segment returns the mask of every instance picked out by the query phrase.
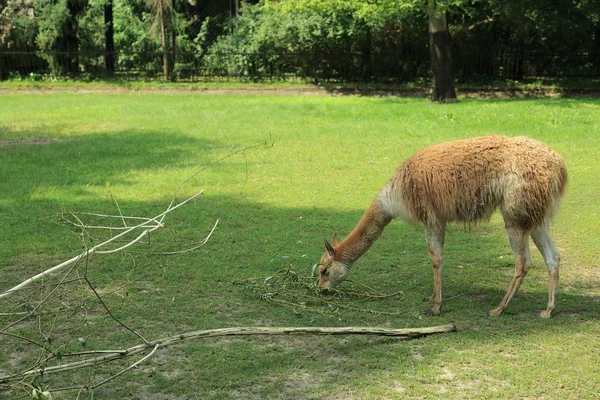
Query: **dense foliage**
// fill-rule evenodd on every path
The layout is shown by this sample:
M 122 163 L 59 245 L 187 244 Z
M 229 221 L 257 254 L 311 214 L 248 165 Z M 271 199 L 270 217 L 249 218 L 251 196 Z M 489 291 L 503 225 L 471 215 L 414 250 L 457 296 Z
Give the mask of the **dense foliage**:
M 425 16 L 420 12 L 403 22 L 400 12 L 386 19 L 372 6 L 367 10 L 359 2 L 343 1 L 326 2 L 318 1 L 301 1 L 297 2 L 267 2 L 261 7 L 246 7 L 234 22 L 233 33 L 219 38 L 210 49 L 212 54 L 207 57 L 207 67 L 212 68 L 224 67 L 216 54 L 225 53 L 237 53 L 235 57 L 226 58 L 226 69 L 236 74 L 252 76 L 276 75 L 278 70 L 289 71 L 298 75 L 323 79 L 370 79 L 375 76 L 413 77 L 425 74 L 422 63 L 413 61 L 426 59 L 427 26 Z
M 175 77 L 186 77 L 200 74 L 245 76 L 250 78 L 300 76 L 317 79 L 354 80 L 414 79 L 428 74 L 429 63 L 426 2 L 413 0 L 381 0 L 374 2 L 354 0 L 268 0 L 242 2 L 233 8 L 230 0 L 193 1 L 189 0 L 112 0 L 114 16 L 113 22 L 117 69 L 122 73 L 158 73 L 167 60 L 170 74 Z M 515 78 L 526 76 L 600 76 L 600 0 L 536 0 L 528 2 L 513 2 L 505 0 L 449 0 L 441 3 L 448 14 L 456 75 L 469 78 L 480 76 Z M 0 51 L 0 74 L 5 78 L 11 73 L 48 70 L 54 75 L 98 74 L 103 72 L 105 41 L 105 6 L 109 0 L 0 0 Z M 33 52 L 37 55 L 26 59 L 15 51 Z

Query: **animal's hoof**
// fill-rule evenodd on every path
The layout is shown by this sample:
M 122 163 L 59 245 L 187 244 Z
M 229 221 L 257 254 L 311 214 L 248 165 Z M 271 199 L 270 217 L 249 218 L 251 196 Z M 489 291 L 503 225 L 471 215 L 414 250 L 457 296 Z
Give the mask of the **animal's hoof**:
M 426 309 L 428 310 L 425 310 L 425 314 L 428 315 L 436 316 L 441 314 L 441 310 L 430 309 Z
M 424 297 L 422 301 L 425 302 L 433 302 L 433 299 L 430 297 L 426 297 L 425 299 Z
M 545 310 L 547 311 L 542 311 L 537 313 L 538 316 L 542 318 L 546 318 L 546 319 L 551 317 L 551 311 L 549 311 Z
M 497 317 L 501 315 L 502 314 L 502 310 L 495 309 L 487 312 L 488 315 L 493 317 Z

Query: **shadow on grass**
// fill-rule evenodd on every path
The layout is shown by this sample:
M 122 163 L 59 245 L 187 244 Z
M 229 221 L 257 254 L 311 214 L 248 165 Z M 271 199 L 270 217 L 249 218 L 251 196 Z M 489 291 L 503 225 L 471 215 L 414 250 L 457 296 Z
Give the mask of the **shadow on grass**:
M 407 299 L 384 299 L 371 303 L 384 312 L 402 311 L 398 316 L 370 314 L 340 309 L 331 317 L 274 304 L 248 295 L 234 281 L 249 278 L 265 278 L 288 267 L 306 276 L 323 251 L 322 239 L 334 233 L 347 234 L 362 215 L 362 211 L 345 212 L 315 208 L 276 208 L 237 197 L 208 193 L 167 219 L 167 228 L 156 233 L 150 246 L 140 246 L 142 251 L 177 250 L 200 241 L 218 217 L 221 221 L 210 242 L 200 250 L 168 257 L 132 253 L 136 260 L 134 267 L 121 256 L 95 257 L 89 276 L 99 290 L 106 290 L 105 300 L 122 320 L 151 339 L 193 330 L 238 326 L 385 326 L 402 327 L 439 325 L 454 321 L 460 332 L 423 339 L 417 345 L 430 348 L 424 364 L 437 372 L 439 357 L 448 347 L 469 350 L 538 335 L 577 333 L 579 323 L 599 320 L 600 303 L 582 289 L 580 294 L 560 292 L 556 318 L 542 321 L 534 313 L 546 307 L 545 267 L 538 262 L 504 316 L 490 318 L 484 313 L 499 304 L 512 273 L 512 257 L 498 258 L 511 252 L 503 229 L 496 224 L 475 226 L 469 233 L 455 227 L 448 232 L 444 289 L 447 300 L 444 312 L 440 317 L 426 316 L 421 299 L 432 292 L 432 274 L 422 230 L 399 223 L 390 224 L 383 236 L 354 267 L 352 278 L 386 293 L 403 290 Z M 413 345 L 386 338 L 262 338 L 230 339 L 188 344 L 169 350 L 153 364 L 155 377 L 133 371 L 131 377 L 101 389 L 98 394 L 126 397 L 146 392 L 205 398 L 245 397 L 244 393 L 267 396 L 283 392 L 289 398 L 305 398 L 305 389 L 319 394 L 346 391 L 348 380 L 367 386 L 369 381 L 409 368 L 402 359 L 412 358 Z M 103 135 L 68 143 L 60 142 L 22 152 L 18 149 L 3 149 L 4 155 L 15 159 L 26 156 L 23 163 L 12 162 L 1 169 L 8 179 L 22 173 L 19 181 L 5 183 L 20 193 L 3 192 L 2 198 L 7 204 L 17 195 L 25 213 L 32 208 L 37 215 L 54 214 L 61 208 L 56 201 L 30 200 L 31 185 L 66 186 L 83 190 L 91 183 L 120 179 L 124 171 L 157 170 L 182 161 L 189 146 L 213 146 L 184 136 L 140 133 L 127 133 L 109 139 Z M 30 227 L 25 220 L 15 225 L 16 237 L 27 237 L 32 245 L 21 254 L 11 254 L 11 261 L 2 268 L 5 281 L 28 277 L 41 269 L 37 251 L 53 240 L 54 258 L 73 256 L 57 249 L 67 241 L 55 224 L 40 221 Z M 75 338 L 85 337 L 107 348 L 118 348 L 137 340 L 109 319 L 99 319 L 78 328 Z M 133 216 L 158 207 L 156 202 L 128 202 L 124 211 Z M 106 202 L 93 200 L 77 206 L 88 211 L 106 207 Z M 290 387 L 285 384 L 305 375 L 310 378 L 304 387 Z M 15 237 L 1 236 L 0 245 L 9 246 Z M 58 340 L 70 340 L 67 332 L 57 333 Z M 125 291 L 113 291 L 123 284 Z M 98 306 L 92 312 L 103 314 Z
M 188 317 L 198 324 L 209 323 L 205 328 L 250 325 L 286 326 L 380 326 L 409 327 L 435 325 L 455 322 L 459 329 L 457 333 L 426 338 L 413 344 L 402 343 L 386 338 L 347 338 L 241 339 L 189 345 L 187 354 L 197 359 L 205 367 L 197 369 L 198 388 L 207 398 L 220 393 L 227 397 L 249 389 L 265 396 L 278 392 L 277 383 L 299 380 L 291 371 L 304 371 L 315 384 L 335 393 L 347 390 L 344 382 L 358 381 L 366 385 L 372 380 L 410 368 L 414 345 L 429 348 L 425 362 L 434 372 L 439 370 L 439 355 L 451 351 L 472 351 L 479 348 L 518 347 L 514 342 L 535 341 L 538 336 L 569 336 L 577 334 L 591 321 L 596 325 L 600 314 L 600 303 L 594 296 L 560 291 L 556 316 L 548 321 L 535 315 L 546 307 L 546 267 L 538 261 L 505 314 L 497 319 L 485 315 L 501 301 L 513 271 L 513 257 L 498 258 L 511 252 L 504 231 L 497 226 L 481 225 L 466 233 L 455 228 L 449 234 L 444 287 L 447 300 L 443 314 L 436 318 L 422 313 L 427 306 L 421 300 L 432 291 L 432 274 L 422 231 L 399 223 L 390 225 L 383 236 L 355 266 L 352 278 L 386 293 L 403 290 L 407 299 L 393 298 L 371 302 L 367 307 L 389 312 L 400 311 L 399 316 L 377 315 L 340 309 L 332 316 L 324 316 L 248 297 L 233 281 L 245 278 L 265 278 L 289 266 L 306 276 L 323 251 L 322 238 L 335 231 L 346 235 L 361 216 L 361 212 L 341 212 L 319 209 L 286 209 L 267 207 L 235 198 L 216 196 L 205 199 L 198 207 L 210 211 L 211 217 L 223 216 L 222 224 L 206 252 L 181 264 L 186 265 L 176 280 L 186 281 L 185 288 L 192 295 Z M 294 398 L 306 398 L 306 393 L 279 388 Z M 186 222 L 196 226 L 203 225 L 199 214 Z
M 167 228 L 154 236 L 152 249 L 142 246 L 141 251 L 171 251 L 190 246 L 202 239 L 216 220 L 221 220 L 210 242 L 201 251 L 168 257 L 134 255 L 149 264 L 159 264 L 170 267 L 167 275 L 163 269 L 149 275 L 159 285 L 169 286 L 193 305 L 205 297 L 208 303 L 191 306 L 190 311 L 197 306 L 215 317 L 209 325 L 201 312 L 191 319 L 205 328 L 225 326 L 222 315 L 240 318 L 250 325 L 264 319 L 264 315 L 256 316 L 257 308 L 268 313 L 275 325 L 288 319 L 290 311 L 306 323 L 314 323 L 315 318 L 324 323 L 392 322 L 393 318 L 374 315 L 354 315 L 349 311 L 339 310 L 338 321 L 310 315 L 305 312 L 275 305 L 256 299 L 250 299 L 231 282 L 248 278 L 265 278 L 283 269 L 292 268 L 302 276 L 309 276 L 313 265 L 323 253 L 323 238 L 335 231 L 342 236 L 348 233 L 361 216 L 361 212 L 338 212 L 320 209 L 282 209 L 242 200 L 236 197 L 213 195 L 209 192 L 182 210 L 175 212 L 167 218 Z M 473 318 L 503 321 L 487 317 L 485 313 L 500 302 L 513 272 L 513 260 L 503 229 L 496 225 L 479 225 L 468 232 L 455 227 L 447 234 L 444 281 L 445 308 L 441 317 L 424 317 L 427 323 L 451 320 L 466 314 Z M 382 300 L 378 305 L 383 312 L 401 311 L 407 315 L 398 317 L 402 324 L 422 316 L 427 305 L 421 302 L 432 291 L 432 273 L 422 230 L 394 221 L 386 230 L 381 239 L 354 265 L 351 278 L 386 293 L 403 290 L 407 299 L 400 303 L 396 299 Z M 536 262 L 506 314 L 536 320 L 535 313 L 546 306 L 546 268 L 538 255 Z M 560 291 L 557 315 L 565 314 L 596 318 L 600 313 L 600 304 L 592 297 Z M 43 219 L 33 231 L 24 226 L 21 235 L 30 236 L 42 247 L 52 231 L 61 231 L 56 224 Z M 162 210 L 162 205 L 128 202 L 123 212 L 136 216 L 148 209 Z M 36 202 L 35 209 L 42 209 L 41 214 L 54 214 L 61 205 L 50 201 Z M 91 212 L 99 208 L 106 209 L 106 202 L 86 202 L 77 206 Z M 34 271 L 22 271 L 18 274 L 27 277 Z M 223 314 L 219 311 L 226 302 L 228 311 Z M 113 270 L 108 263 L 99 260 L 99 264 Z M 180 315 L 174 308 L 172 316 L 177 319 Z M 71 247 L 76 248 L 80 243 L 75 240 Z M 39 225 L 48 225 L 47 229 L 39 229 Z M 63 236 L 57 243 L 65 243 Z M 21 268 L 13 263 L 10 268 Z M 104 275 L 100 268 L 98 278 Z
M 370 302 L 367 307 L 389 312 L 400 311 L 398 316 L 378 315 L 340 309 L 332 316 L 324 316 L 301 309 L 286 307 L 248 296 L 234 281 L 246 278 L 265 278 L 288 266 L 306 276 L 322 251 L 322 238 L 336 231 L 345 235 L 361 216 L 361 212 L 341 212 L 319 209 L 287 209 L 268 207 L 231 197 L 206 196 L 175 230 L 183 234 L 186 230 L 185 225 L 199 227 L 220 216 L 222 221 L 210 244 L 200 253 L 171 261 L 166 285 L 161 285 L 165 301 L 156 315 L 156 309 L 144 316 L 168 331 L 170 326 L 182 326 L 183 320 L 191 329 L 236 326 L 382 326 L 405 327 L 439 325 L 454 321 L 460 332 L 426 338 L 414 344 L 398 342 L 388 338 L 250 338 L 221 340 L 214 342 L 191 343 L 183 350 L 190 364 L 176 364 L 187 371 L 180 377 L 168 379 L 170 389 L 188 380 L 195 381 L 201 397 L 243 397 L 248 390 L 266 397 L 283 390 L 291 398 L 306 398 L 306 393 L 287 388 L 285 382 L 298 381 L 298 371 L 308 375 L 314 384 L 334 393 L 347 390 L 346 382 L 354 380 L 365 383 L 410 367 L 398 358 L 411 359 L 414 345 L 429 348 L 425 363 L 436 372 L 440 362 L 435 352 L 442 354 L 450 348 L 469 351 L 482 347 L 492 348 L 545 335 L 577 334 L 580 324 L 598 320 L 600 304 L 593 296 L 561 292 L 555 318 L 548 320 L 537 318 L 536 312 L 544 309 L 547 301 L 545 267 L 538 262 L 504 316 L 496 319 L 485 314 L 500 302 L 513 271 L 512 258 L 497 258 L 510 251 L 503 229 L 483 224 L 466 233 L 456 229 L 449 233 L 445 291 L 448 300 L 443 314 L 437 318 L 423 314 L 426 305 L 421 301 L 432 289 L 431 270 L 422 231 L 394 222 L 368 253 L 355 265 L 352 278 L 386 293 L 403 290 L 406 295 L 405 301 L 394 298 Z M 463 270 L 455 267 L 458 263 L 465 263 Z
M 106 186 L 114 184 L 128 184 L 126 173 L 130 171 L 155 171 L 179 165 L 190 152 L 190 148 L 199 148 L 208 149 L 217 146 L 217 142 L 209 141 L 171 132 L 143 132 L 127 131 L 88 135 L 66 141 L 49 141 L 39 145 L 17 144 L 0 148 L 2 163 L 0 171 L 5 189 L 1 191 L 0 198 L 26 197 L 40 188 L 57 187 L 73 187 L 84 193 L 86 186 Z M 44 137 L 44 132 L 38 132 L 33 137 Z

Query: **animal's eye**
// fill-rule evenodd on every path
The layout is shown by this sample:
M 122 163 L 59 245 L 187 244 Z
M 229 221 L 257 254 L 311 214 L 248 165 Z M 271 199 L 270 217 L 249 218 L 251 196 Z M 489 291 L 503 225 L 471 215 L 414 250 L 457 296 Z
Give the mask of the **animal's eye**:
M 329 275 L 329 271 L 326 269 L 321 272 L 323 276 L 327 276 Z

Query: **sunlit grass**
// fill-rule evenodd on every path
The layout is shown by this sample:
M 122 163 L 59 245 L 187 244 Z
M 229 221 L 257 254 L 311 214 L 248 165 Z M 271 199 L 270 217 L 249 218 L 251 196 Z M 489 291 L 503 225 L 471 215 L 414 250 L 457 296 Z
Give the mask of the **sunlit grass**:
M 262 145 L 230 157 L 189 180 L 176 195 L 181 199 L 205 188 L 205 196 L 166 218 L 167 227 L 135 251 L 178 250 L 199 242 L 217 219 L 221 221 L 210 242 L 198 251 L 169 257 L 139 254 L 94 257 L 89 267 L 91 278 L 117 316 L 150 339 L 190 330 L 249 325 L 291 326 L 362 325 L 405 327 L 456 323 L 459 332 L 404 343 L 388 338 L 250 338 L 197 342 L 170 349 L 97 393 L 99 397 L 130 398 L 297 398 L 357 399 L 362 398 L 592 398 L 598 394 L 600 348 L 599 197 L 600 101 L 592 99 L 511 100 L 467 100 L 448 106 L 431 105 L 422 99 L 395 98 L 203 95 L 198 93 L 12 93 L 0 97 L 0 262 L 3 290 L 83 250 L 80 234 L 60 221 L 60 211 L 118 213 L 113 197 L 125 215 L 154 216 L 166 208 L 179 184 L 205 166 L 247 146 Z M 332 315 L 296 310 L 249 297 L 234 280 L 264 278 L 290 266 L 305 277 L 322 252 L 322 238 L 347 234 L 399 163 L 416 150 L 437 142 L 490 134 L 529 135 L 549 144 L 564 156 L 570 176 L 567 194 L 551 229 L 563 259 L 557 316 L 545 321 L 534 315 L 546 305 L 546 272 L 540 254 L 533 252 L 534 266 L 506 314 L 494 320 L 484 313 L 499 303 L 511 277 L 513 260 L 500 217 L 468 229 L 452 224 L 446 237 L 444 289 L 447 301 L 440 317 L 427 316 L 421 299 L 432 292 L 431 270 L 422 229 L 393 222 L 378 242 L 354 267 L 352 278 L 388 294 L 401 289 L 407 297 L 384 299 L 371 305 L 387 312 L 402 312 L 397 317 L 339 309 Z M 123 347 L 137 340 L 106 317 L 91 297 L 86 303 L 86 319 L 60 320 L 56 341 L 75 350 L 83 336 L 92 348 Z M 13 343 L 0 347 L 0 370 L 18 364 L 20 347 Z M 52 388 L 67 384 L 68 378 L 44 378 Z M 91 372 L 74 375 L 82 383 L 90 382 Z M 31 334 L 42 340 L 36 323 Z

